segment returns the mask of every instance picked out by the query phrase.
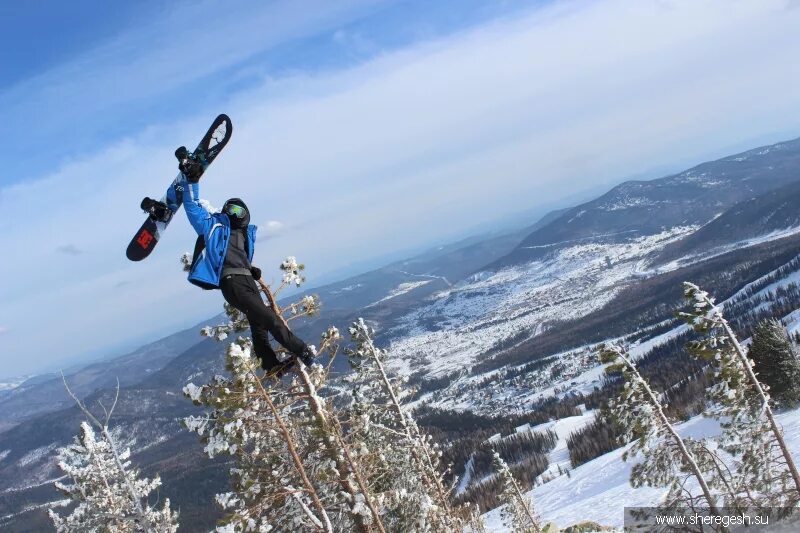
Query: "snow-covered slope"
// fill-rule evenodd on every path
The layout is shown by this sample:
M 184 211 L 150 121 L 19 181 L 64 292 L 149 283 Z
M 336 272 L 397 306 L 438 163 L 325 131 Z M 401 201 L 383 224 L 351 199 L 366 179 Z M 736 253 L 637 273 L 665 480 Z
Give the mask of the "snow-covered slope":
M 544 522 L 553 522 L 562 528 L 588 519 L 606 526 L 623 527 L 623 508 L 627 506 L 657 506 L 666 494 L 666 489 L 645 487 L 633 489 L 628 482 L 632 466 L 637 461 L 623 462 L 621 457 L 626 448 L 619 448 L 571 470 L 570 476 L 563 475 L 534 488 L 525 495 L 533 501 L 535 508 Z M 780 414 L 778 418 L 783 427 L 787 443 L 796 458 L 800 458 L 800 409 Z M 717 422 L 698 416 L 676 426 L 681 436 L 698 438 L 718 433 Z M 502 524 L 498 508 L 484 515 L 488 530 L 497 533 L 509 531 Z
M 652 236 L 632 238 L 622 242 L 577 244 L 561 249 L 551 257 L 491 272 L 481 272 L 464 282 L 435 294 L 423 305 L 402 317 L 387 334 L 392 340 L 390 347 L 396 371 L 405 374 L 420 372 L 430 377 L 456 372 L 472 364 L 490 351 L 511 343 L 519 343 L 542 332 L 556 322 L 579 318 L 605 305 L 629 282 L 636 279 L 640 261 L 649 254 L 694 231 L 695 226 L 673 228 Z
M 5 391 L 9 391 L 16 388 L 29 379 L 34 375 L 30 375 L 28 376 L 22 376 L 10 379 L 0 382 L 0 392 Z

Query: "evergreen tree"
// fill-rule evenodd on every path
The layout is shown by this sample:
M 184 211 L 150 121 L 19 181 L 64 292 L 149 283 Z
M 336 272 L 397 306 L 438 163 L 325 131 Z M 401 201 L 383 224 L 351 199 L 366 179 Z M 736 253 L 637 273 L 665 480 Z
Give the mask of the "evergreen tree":
M 531 500 L 525 497 L 506 463 L 496 450 L 493 454 L 493 461 L 497 474 L 501 481 L 503 489 L 500 496 L 501 508 L 501 515 L 504 525 L 514 533 L 541 533 L 541 527 L 539 520 L 534 511 Z
M 754 329 L 748 355 L 753 360 L 754 368 L 759 381 L 768 386 L 770 395 L 776 404 L 782 406 L 791 406 L 797 404 L 800 399 L 800 361 L 785 329 L 780 321 L 775 319 L 768 319 L 758 323 Z
M 173 533 L 178 529 L 177 514 L 171 511 L 169 499 L 165 499 L 162 507 L 157 509 L 149 505 L 148 496 L 162 484 L 158 475 L 154 479 L 140 478 L 139 472 L 130 462 L 130 449 L 120 450 L 108 427 L 109 422 L 116 400 L 102 422 L 89 412 L 67 387 L 67 390 L 87 417 L 100 431 L 99 437 L 88 422 L 82 422 L 74 443 L 59 450 L 59 466 L 71 480 L 71 484 L 55 483 L 56 487 L 78 504 L 68 516 L 60 516 L 52 510 L 47 511 L 57 531 L 62 532 L 108 531 L 162 533 Z
M 241 339 L 229 347 L 225 363 L 230 377 L 217 376 L 210 384 L 199 387 L 190 383 L 183 392 L 195 402 L 211 409 L 206 415 L 186 417 L 185 424 L 188 429 L 199 434 L 206 445 L 204 450 L 211 457 L 221 454 L 231 455 L 235 461 L 231 473 L 231 491 L 217 495 L 217 501 L 228 513 L 222 524 L 221 531 L 269 530 L 280 525 L 300 529 L 315 529 L 329 532 L 333 531 L 328 512 L 342 509 L 343 504 L 334 483 L 326 482 L 331 476 L 308 435 L 308 428 L 302 422 L 310 416 L 304 406 L 283 389 L 266 387 L 257 372 L 259 365 L 251 355 L 252 345 L 248 339 Z
M 691 306 L 688 311 L 678 313 L 702 338 L 689 343 L 689 349 L 694 355 L 710 362 L 715 374 L 714 383 L 707 393 L 711 402 L 710 415 L 718 419 L 723 429 L 718 445 L 736 459 L 737 463 L 732 473 L 728 476 L 720 466 L 716 471 L 720 474 L 715 481 L 720 488 L 724 487 L 730 496 L 726 505 L 744 507 L 755 503 L 774 506 L 793 506 L 800 498 L 800 476 L 783 437 L 783 433 L 772 412 L 768 390 L 757 378 L 751 361 L 740 344 L 732 329 L 711 297 L 694 284 L 684 282 L 684 293 Z
M 251 356 L 252 344 L 249 338 L 239 338 L 228 350 L 227 363 L 228 377 L 217 376 L 210 384 L 200 387 L 190 383 L 184 390 L 186 395 L 212 410 L 206 415 L 186 418 L 186 426 L 203 437 L 208 455 L 227 453 L 237 458 L 231 473 L 233 491 L 217 496 L 217 501 L 230 513 L 225 520 L 223 531 L 269 530 L 275 527 L 327 531 L 385 531 L 377 500 L 372 492 L 363 447 L 360 442 L 350 440 L 333 410 L 331 399 L 322 397 L 319 392 L 326 382 L 328 370 L 317 364 L 308 369 L 299 364 L 295 365 L 290 383 L 259 374 L 257 361 Z M 313 314 L 320 308 L 316 297 L 306 297 L 282 310 L 276 301 L 275 295 L 263 281 L 259 280 L 269 304 L 283 321 Z M 226 306 L 227 323 L 203 329 L 203 334 L 220 340 L 247 327 L 246 317 L 230 306 Z M 288 285 L 300 285 L 304 279 L 300 274 L 303 268 L 294 258 L 289 258 L 280 265 L 285 274 L 277 292 Z M 330 350 L 332 358 L 340 335 L 331 327 L 323 336 L 320 351 Z
M 366 450 L 372 450 L 378 459 L 371 472 L 376 492 L 383 494 L 387 523 L 396 531 L 460 531 L 470 524 L 479 528 L 477 510 L 466 506 L 454 507 L 450 501 L 451 491 L 445 485 L 440 465 L 441 452 L 431 438 L 420 430 L 413 417 L 402 402 L 412 394 L 404 387 L 405 379 L 391 377 L 385 366 L 388 353 L 375 345 L 372 338 L 375 332 L 361 318 L 350 326 L 349 330 L 354 347 L 347 352 L 353 371 L 345 380 L 350 389 L 351 398 L 342 415 L 347 418 L 351 437 L 361 443 Z
M 665 500 L 665 507 L 682 507 L 686 508 L 707 507 L 714 516 L 719 514 L 716 500 L 707 481 L 699 454 L 702 445 L 695 440 L 681 438 L 665 414 L 660 398 L 641 375 L 626 350 L 616 345 L 601 346 L 600 361 L 610 364 L 605 371 L 612 373 L 621 372 L 625 384 L 618 398 L 610 401 L 609 405 L 612 415 L 620 425 L 627 441 L 632 441 L 632 445 L 623 455 L 623 460 L 640 455 L 643 460 L 634 466 L 631 472 L 630 482 L 633 487 L 648 486 L 665 486 L 670 488 Z M 687 474 L 694 478 L 700 487 L 702 494 L 702 501 L 695 497 L 686 489 Z

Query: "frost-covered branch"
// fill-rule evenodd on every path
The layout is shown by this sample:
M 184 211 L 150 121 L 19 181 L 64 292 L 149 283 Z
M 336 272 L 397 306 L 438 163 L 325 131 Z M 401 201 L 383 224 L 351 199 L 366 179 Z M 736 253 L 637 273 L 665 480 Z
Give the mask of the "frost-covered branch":
M 632 468 L 631 483 L 635 488 L 642 485 L 661 486 L 667 485 L 672 487 L 668 496 L 669 505 L 675 505 L 680 499 L 678 495 L 684 485 L 678 481 L 676 468 L 695 477 L 712 514 L 719 515 L 716 501 L 694 454 L 691 450 L 693 444 L 679 435 L 665 414 L 660 400 L 641 375 L 627 352 L 618 345 L 601 346 L 600 355 L 601 362 L 608 363 L 607 372 L 621 372 L 624 380 L 623 388 L 618 398 L 609 402 L 614 417 L 618 420 L 628 439 L 633 441 L 632 447 L 623 454 L 624 460 L 641 453 L 645 461 Z
M 690 351 L 695 355 L 710 361 L 715 370 L 716 383 L 709 392 L 715 408 L 712 414 L 721 420 L 723 431 L 723 447 L 734 455 L 741 458 L 740 472 L 744 477 L 742 485 L 761 488 L 761 492 L 783 499 L 772 504 L 793 504 L 800 500 L 800 475 L 785 441 L 782 430 L 772 412 L 768 390 L 757 378 L 753 365 L 721 311 L 709 294 L 688 281 L 684 286 L 684 294 L 692 307 L 687 311 L 678 313 L 696 332 L 702 335 L 701 339 L 690 343 Z M 787 471 L 794 486 L 788 491 L 783 480 Z M 773 452 L 775 444 L 783 460 L 779 461 Z M 776 465 L 783 465 L 783 471 L 776 469 Z
M 389 502 L 393 507 L 394 518 L 399 525 L 432 528 L 436 530 L 461 530 L 471 522 L 477 523 L 474 510 L 464 507 L 454 508 L 450 501 L 450 490 L 445 487 L 439 463 L 441 452 L 428 436 L 422 433 L 411 415 L 403 406 L 403 399 L 411 394 L 403 388 L 404 379 L 390 378 L 385 366 L 386 352 L 375 345 L 373 339 L 374 331 L 360 318 L 350 326 L 349 330 L 354 347 L 346 351 L 354 371 L 346 380 L 352 389 L 352 399 L 348 408 L 353 424 L 353 431 L 369 449 L 386 450 L 382 454 L 382 472 L 391 482 Z

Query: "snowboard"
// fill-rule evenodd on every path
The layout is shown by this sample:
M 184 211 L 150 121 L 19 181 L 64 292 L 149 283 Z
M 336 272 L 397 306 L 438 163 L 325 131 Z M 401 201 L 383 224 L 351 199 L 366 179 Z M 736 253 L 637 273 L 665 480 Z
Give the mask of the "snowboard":
M 183 199 L 183 171 L 181 171 L 168 187 L 166 192 L 160 201 L 146 198 L 141 201 L 141 208 L 149 215 L 129 244 L 126 253 L 127 258 L 132 261 L 140 261 L 149 256 L 163 235 L 171 220 L 182 205 Z M 182 147 L 175 152 L 182 165 L 192 166 L 198 179 L 219 154 L 230 139 L 232 132 L 232 122 L 226 114 L 220 114 L 214 121 L 194 151 L 190 153 Z

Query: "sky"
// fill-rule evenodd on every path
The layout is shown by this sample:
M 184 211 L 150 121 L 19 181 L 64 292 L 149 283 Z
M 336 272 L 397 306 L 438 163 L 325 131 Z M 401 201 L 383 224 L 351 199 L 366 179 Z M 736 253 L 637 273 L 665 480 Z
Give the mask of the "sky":
M 138 207 L 142 196 L 159 197 L 175 174 L 174 148 L 195 145 L 215 115 L 225 111 L 235 123 L 232 141 L 201 181 L 201 194 L 218 207 L 229 197 L 244 198 L 261 233 L 254 259 L 269 279 L 279 279 L 277 265 L 290 254 L 306 264 L 310 284 L 402 251 L 419 249 L 492 227 L 508 214 L 561 205 L 634 176 L 651 177 L 755 146 L 800 136 L 800 70 L 795 55 L 800 46 L 800 2 L 789 0 L 670 0 L 408 1 L 366 0 L 261 2 L 181 1 L 109 2 L 78 0 L 71 2 L 0 2 L 0 111 L 4 132 L 0 159 L 0 378 L 59 369 L 79 361 L 115 355 L 208 318 L 221 310 L 221 295 L 188 285 L 177 258 L 195 242 L 191 229 L 180 213 L 151 257 L 140 263 L 128 262 L 123 251 L 144 217 Z

